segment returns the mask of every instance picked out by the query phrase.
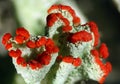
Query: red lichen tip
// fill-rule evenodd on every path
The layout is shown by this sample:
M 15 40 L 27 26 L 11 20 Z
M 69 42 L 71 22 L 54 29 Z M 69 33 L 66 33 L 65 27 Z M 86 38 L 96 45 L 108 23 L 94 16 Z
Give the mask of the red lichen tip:
M 92 40 L 92 35 L 86 31 L 79 31 L 81 32 L 77 32 L 71 35 L 70 36 L 68 39 L 70 42 L 75 43 L 79 41 L 87 42 L 91 40 Z
M 36 45 L 37 47 L 41 47 L 41 46 L 46 44 L 47 39 L 44 37 L 42 37 L 36 41 Z
M 57 9 L 58 9 L 58 5 L 52 5 L 48 10 L 47 12 L 49 13 L 54 10 Z
M 96 50 L 91 50 L 91 54 L 96 57 L 99 57 L 99 52 Z
M 22 44 L 24 41 L 24 37 L 20 35 L 18 35 L 14 37 L 15 40 L 18 44 Z
M 5 48 L 8 50 L 11 48 L 12 48 L 12 43 L 7 43 L 9 44 L 6 44 Z
M 53 46 L 54 45 L 54 41 L 53 40 L 49 38 L 50 39 L 47 39 L 45 46 Z
M 18 57 L 16 61 L 18 65 L 23 65 L 21 66 L 26 67 L 27 65 L 27 64 L 24 58 L 22 57 Z
M 26 43 L 27 47 L 32 48 L 36 48 L 36 45 L 34 41 L 30 40 Z
M 53 26 L 53 25 L 55 22 L 56 21 L 59 19 L 57 18 L 56 14 L 49 14 L 47 17 L 47 26 L 49 27 Z
M 44 55 L 46 56 L 42 56 L 41 59 L 40 63 L 44 65 L 48 65 L 50 63 L 51 57 L 50 55 Z
M 10 33 L 7 33 L 3 35 L 2 40 L 2 44 L 5 45 L 7 44 L 8 40 L 12 37 Z
M 92 22 L 87 23 L 90 27 L 91 31 L 94 33 L 95 43 L 94 41 L 94 46 L 97 46 L 99 42 L 100 35 L 98 31 L 98 27 L 97 27 L 96 23 L 91 21 Z
M 73 63 L 72 64 L 76 67 L 80 66 L 81 64 L 81 59 L 79 58 L 74 58 Z
M 73 18 L 73 22 L 74 26 L 76 26 L 80 25 L 80 18 L 76 16 L 76 17 Z
M 108 58 L 109 54 L 108 49 L 105 43 L 102 43 L 99 50 L 100 56 L 105 59 Z
M 112 66 L 110 62 L 106 62 L 105 66 L 106 70 L 106 74 L 109 74 L 112 70 Z
M 50 45 L 45 47 L 47 52 L 51 54 L 51 53 L 55 53 L 59 51 L 59 48 L 57 46 L 53 45 Z
M 64 56 L 63 58 L 62 56 L 62 61 L 68 63 L 70 63 L 76 67 L 77 67 L 81 65 L 81 59 L 79 58 L 74 58 L 71 56 Z
M 67 19 L 63 17 L 61 13 L 51 13 L 53 14 L 49 14 L 47 17 L 47 25 L 48 27 L 52 27 L 59 18 L 64 24 L 62 25 L 69 25 L 70 24 L 68 20 Z
M 48 9 L 48 13 L 50 13 L 54 11 L 55 10 L 62 11 L 63 10 L 69 12 L 73 18 L 75 15 L 75 11 L 69 6 L 59 4 L 57 5 L 53 5 Z
M 104 75 L 98 82 L 100 83 L 98 84 L 104 84 L 105 79 Z
M 22 53 L 21 50 L 17 49 L 18 50 L 13 50 L 9 51 L 9 56 L 13 57 L 17 57 L 21 56 Z
M 16 35 L 20 35 L 24 37 L 25 40 L 27 40 L 30 36 L 29 32 L 24 28 L 22 26 L 20 29 L 19 27 L 16 31 Z
M 59 48 L 56 46 L 55 45 L 53 40 L 51 39 L 47 39 L 47 41 L 45 45 L 46 51 L 50 53 L 51 55 L 51 53 L 55 53 L 59 51 Z
M 64 24 L 66 26 L 70 24 L 70 23 L 67 18 L 60 18 Z
M 52 13 L 54 14 L 59 18 L 64 18 L 62 14 L 60 13 Z
M 72 26 L 63 26 L 62 29 L 63 32 L 68 32 L 72 30 Z
M 74 60 L 72 56 L 64 56 L 62 60 L 63 62 L 70 63 L 72 64 Z
M 38 61 L 34 60 L 31 60 L 29 63 L 29 64 L 31 68 L 32 70 L 33 68 L 33 70 L 38 68 L 42 68 L 42 63 L 41 65 Z
M 76 15 L 75 11 L 69 6 L 65 6 L 63 9 L 69 10 L 68 11 L 71 15 L 73 17 L 77 16 Z

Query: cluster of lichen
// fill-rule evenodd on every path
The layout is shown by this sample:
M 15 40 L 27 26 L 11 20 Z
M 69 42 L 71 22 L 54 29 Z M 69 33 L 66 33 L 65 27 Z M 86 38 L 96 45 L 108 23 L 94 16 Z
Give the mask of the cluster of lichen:
M 75 81 L 84 79 L 85 80 L 89 79 L 97 81 L 102 84 L 109 73 L 110 73 L 111 69 L 111 65 L 109 62 L 103 63 L 103 59 L 105 59 L 108 57 L 109 53 L 108 54 L 108 49 L 105 43 L 103 43 L 99 46 L 98 47 L 100 35 L 99 34 L 97 25 L 93 22 L 89 22 L 85 24 L 81 24 L 80 18 L 76 15 L 75 11 L 69 6 L 61 5 L 52 5 L 48 10 L 48 15 L 46 19 L 47 20 L 46 31 L 46 36 L 34 36 L 30 35 L 28 31 L 22 27 L 17 29 L 16 31 L 16 35 L 14 38 L 10 33 L 6 33 L 3 37 L 2 42 L 6 48 L 9 52 L 10 57 L 12 57 L 13 61 L 13 63 L 18 73 L 21 74 L 27 84 L 65 84 L 73 84 Z

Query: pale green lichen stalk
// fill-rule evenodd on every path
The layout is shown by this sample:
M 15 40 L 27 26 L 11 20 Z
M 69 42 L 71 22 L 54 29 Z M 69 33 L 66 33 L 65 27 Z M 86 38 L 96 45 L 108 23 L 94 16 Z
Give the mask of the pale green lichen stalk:
M 21 74 L 27 84 L 74 84 L 76 81 L 81 80 L 92 80 L 97 81 L 100 83 L 104 83 L 105 79 L 108 75 L 110 72 L 112 68 L 110 62 L 106 62 L 106 63 L 103 62 L 109 55 L 108 49 L 105 43 L 103 43 L 100 45 L 98 45 L 100 36 L 99 34 L 97 25 L 93 22 L 89 22 L 85 24 L 81 24 L 81 20 L 80 19 L 76 14 L 74 10 L 69 6 L 63 5 L 52 5 L 48 10 L 48 15 L 46 19 L 46 25 L 47 23 L 45 30 L 46 36 L 34 36 L 30 35 L 28 31 L 25 28 L 21 27 L 16 30 L 16 36 L 12 38 L 11 34 L 7 33 L 3 36 L 2 41 L 2 42 L 5 47 L 9 52 L 10 58 L 11 56 L 13 60 L 13 64 L 14 64 L 18 74 Z

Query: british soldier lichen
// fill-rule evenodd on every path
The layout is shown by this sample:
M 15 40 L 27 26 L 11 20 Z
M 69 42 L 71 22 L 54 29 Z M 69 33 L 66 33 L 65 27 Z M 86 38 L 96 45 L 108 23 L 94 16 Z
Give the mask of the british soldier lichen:
M 89 79 L 97 81 L 100 83 L 103 83 L 108 75 L 111 71 L 112 68 L 110 62 L 103 63 L 103 59 L 106 59 L 109 55 L 108 49 L 105 43 L 103 43 L 99 46 L 98 47 L 100 35 L 99 34 L 97 25 L 93 22 L 89 22 L 85 24 L 81 24 L 81 20 L 80 19 L 76 14 L 74 10 L 69 6 L 61 5 L 52 5 L 48 10 L 47 23 L 46 31 L 47 35 L 45 36 L 31 36 L 29 33 L 26 29 L 22 27 L 17 29 L 16 32 L 16 36 L 12 37 L 13 36 L 9 33 L 4 34 L 3 39 L 2 37 L 2 42 L 5 47 L 9 52 L 9 56 L 13 58 L 13 63 L 18 73 L 21 74 L 27 84 L 40 84 L 42 81 L 42 84 L 71 84 L 78 79 Z

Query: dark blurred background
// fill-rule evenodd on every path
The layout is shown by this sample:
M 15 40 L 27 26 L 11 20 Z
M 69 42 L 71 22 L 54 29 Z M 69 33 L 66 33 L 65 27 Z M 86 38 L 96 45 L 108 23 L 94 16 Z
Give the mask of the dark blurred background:
M 117 4 L 114 3 L 114 0 L 74 0 L 76 4 L 81 10 L 85 17 L 90 21 L 94 21 L 98 24 L 99 30 L 101 34 L 101 42 L 105 42 L 108 45 L 110 54 L 109 58 L 107 60 L 111 62 L 113 67 L 113 69 L 109 76 L 107 78 L 105 84 L 120 84 L 120 27 L 120 12 L 117 8 Z M 15 7 L 11 1 L 12 0 L 0 0 L 0 38 L 1 40 L 1 36 L 6 32 L 9 32 L 14 33 L 14 32 L 16 28 L 19 24 L 18 24 L 19 22 L 15 14 Z M 16 71 L 12 63 L 12 61 L 10 57 L 9 57 L 7 53 L 3 48 L 2 44 L 0 42 L 0 84 L 16 84 L 15 80 L 16 75 Z M 98 84 L 91 81 L 90 81 L 86 84 Z M 17 77 L 21 80 L 24 80 L 19 77 Z M 79 84 L 79 82 L 77 83 Z

